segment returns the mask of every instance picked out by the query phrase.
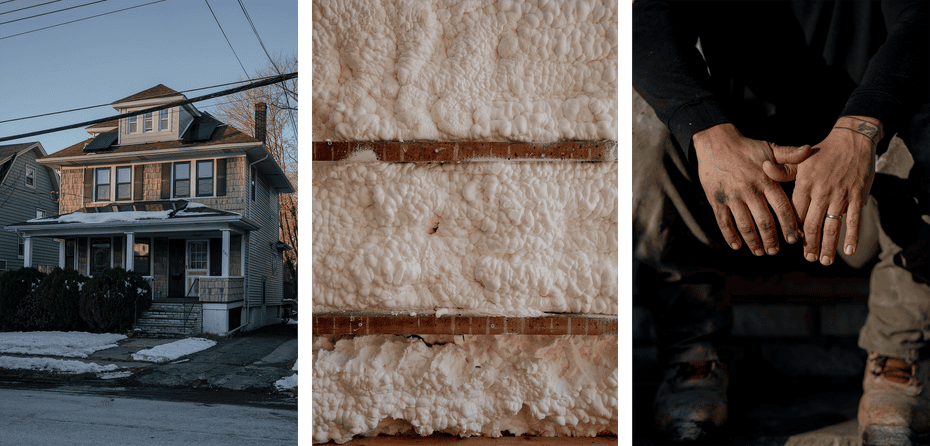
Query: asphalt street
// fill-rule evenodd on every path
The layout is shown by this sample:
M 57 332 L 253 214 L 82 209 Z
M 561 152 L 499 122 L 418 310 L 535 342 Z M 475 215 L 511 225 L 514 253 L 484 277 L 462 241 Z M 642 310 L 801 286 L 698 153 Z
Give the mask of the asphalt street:
M 80 445 L 167 445 L 186 444 L 227 446 L 232 445 L 297 445 L 297 411 L 239 405 L 132 398 L 109 395 L 93 392 L 83 392 L 79 389 L 20 389 L 2 388 L 0 392 L 0 429 L 3 433 L 2 444 L 7 445 L 53 445 L 57 444 Z

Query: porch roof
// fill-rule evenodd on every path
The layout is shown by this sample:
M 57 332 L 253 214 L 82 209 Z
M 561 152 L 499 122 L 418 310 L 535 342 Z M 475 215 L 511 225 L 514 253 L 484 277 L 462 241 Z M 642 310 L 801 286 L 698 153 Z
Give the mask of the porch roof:
M 87 207 L 72 213 L 50 218 L 37 218 L 7 226 L 7 230 L 25 233 L 35 236 L 56 236 L 94 234 L 100 234 L 108 232 L 175 232 L 221 230 L 233 230 L 240 231 L 255 230 L 260 227 L 254 222 L 237 213 L 210 208 L 200 203 L 177 200 L 170 201 L 154 201 Z

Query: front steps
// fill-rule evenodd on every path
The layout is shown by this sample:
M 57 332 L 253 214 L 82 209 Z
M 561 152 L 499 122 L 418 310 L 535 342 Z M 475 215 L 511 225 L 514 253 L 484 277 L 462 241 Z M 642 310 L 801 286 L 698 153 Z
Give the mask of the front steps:
M 133 335 L 141 337 L 175 338 L 183 338 L 197 335 L 202 333 L 203 310 L 200 301 L 178 301 L 176 302 L 153 302 L 152 307 L 137 320 L 133 330 Z

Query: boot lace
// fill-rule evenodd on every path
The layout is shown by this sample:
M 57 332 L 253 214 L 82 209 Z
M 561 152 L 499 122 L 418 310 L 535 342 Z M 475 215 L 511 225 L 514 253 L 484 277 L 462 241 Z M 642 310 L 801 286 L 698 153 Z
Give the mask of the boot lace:
M 916 370 L 916 365 L 911 365 L 900 359 L 885 357 L 879 357 L 876 362 L 876 366 L 872 374 L 884 376 L 888 380 L 902 384 L 910 384 L 915 380 Z
M 673 379 L 680 379 L 686 381 L 707 378 L 716 370 L 717 366 L 715 361 L 699 361 L 701 362 L 682 363 L 676 364 L 676 372 Z

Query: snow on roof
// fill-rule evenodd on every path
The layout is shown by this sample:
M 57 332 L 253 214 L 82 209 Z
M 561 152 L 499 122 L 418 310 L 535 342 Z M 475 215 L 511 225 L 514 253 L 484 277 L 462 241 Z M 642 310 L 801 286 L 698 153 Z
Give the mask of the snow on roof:
M 57 217 L 36 218 L 30 219 L 25 223 L 72 223 L 97 224 L 115 222 L 122 222 L 163 219 L 185 217 L 233 215 L 240 215 L 236 213 L 209 208 L 201 203 L 180 200 L 174 203 L 165 201 L 161 206 L 151 207 L 158 210 L 128 210 L 122 211 L 115 207 L 111 212 L 100 212 L 101 208 L 85 208 L 79 211 Z M 135 208 L 140 208 L 141 203 Z

